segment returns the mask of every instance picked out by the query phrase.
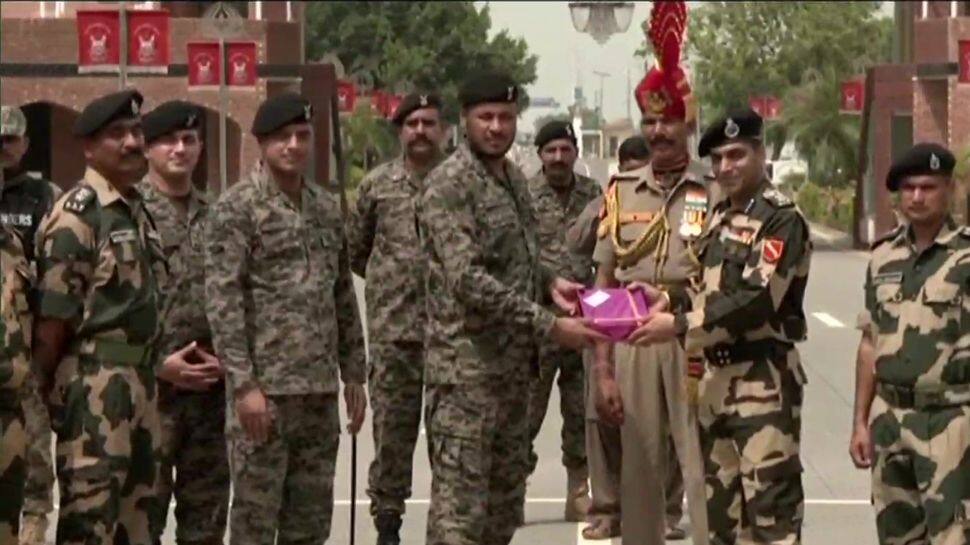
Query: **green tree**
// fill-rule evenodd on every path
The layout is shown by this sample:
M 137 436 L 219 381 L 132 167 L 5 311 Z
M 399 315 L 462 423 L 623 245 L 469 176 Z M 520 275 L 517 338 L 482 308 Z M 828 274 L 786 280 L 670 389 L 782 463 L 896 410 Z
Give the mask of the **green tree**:
M 393 125 L 382 117 L 374 113 L 368 102 L 360 102 L 350 115 L 344 116 L 341 120 L 341 133 L 343 138 L 346 160 L 348 167 L 346 185 L 351 202 L 353 202 L 353 194 L 365 174 L 376 165 L 400 152 L 400 145 Z
M 306 23 L 306 48 L 308 59 L 319 59 L 328 54 L 336 54 L 348 72 L 375 87 L 401 92 L 417 89 L 437 91 L 445 100 L 445 118 L 453 122 L 458 119 L 457 90 L 470 69 L 493 69 L 507 71 L 523 87 L 535 81 L 537 58 L 529 53 L 525 40 L 511 37 L 504 30 L 489 38 L 491 20 L 488 8 L 476 9 L 472 2 L 315 2 L 307 4 Z M 524 109 L 528 103 L 528 98 L 523 91 L 520 104 Z

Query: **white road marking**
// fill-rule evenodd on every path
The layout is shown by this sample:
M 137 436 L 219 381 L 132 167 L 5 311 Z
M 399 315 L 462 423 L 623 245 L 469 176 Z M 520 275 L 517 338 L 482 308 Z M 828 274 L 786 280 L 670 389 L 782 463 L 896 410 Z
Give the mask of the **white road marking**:
M 813 316 L 822 322 L 826 325 L 830 327 L 837 328 L 842 328 L 846 327 L 845 324 L 829 314 L 824 312 L 814 312 Z

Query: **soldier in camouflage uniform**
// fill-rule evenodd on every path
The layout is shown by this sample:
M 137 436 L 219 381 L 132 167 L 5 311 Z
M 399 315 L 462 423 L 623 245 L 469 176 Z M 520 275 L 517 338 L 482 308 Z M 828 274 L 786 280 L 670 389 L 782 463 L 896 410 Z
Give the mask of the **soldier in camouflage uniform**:
M 800 454 L 800 416 L 805 376 L 795 344 L 807 338 L 803 303 L 812 252 L 807 223 L 792 201 L 773 188 L 766 176 L 761 118 L 749 108 L 732 112 L 706 130 L 698 147 L 701 158 L 710 154 L 714 174 L 727 197 L 715 207 L 709 226 L 699 242 L 703 268 L 700 289 L 692 295 L 688 289 L 648 290 L 656 305 L 646 323 L 630 336 L 630 342 L 647 344 L 683 336 L 688 354 L 702 349 L 707 363 L 699 387 L 699 418 L 708 497 L 708 516 L 711 543 L 799 544 L 804 506 Z
M 426 175 L 440 160 L 443 128 L 440 117 L 441 101 L 436 95 L 414 93 L 405 97 L 391 120 L 398 128 L 403 155 L 369 172 L 360 184 L 349 236 L 351 270 L 366 280 L 366 290 L 369 360 L 368 385 L 373 411 L 373 433 L 376 453 L 369 472 L 370 510 L 378 530 L 378 545 L 396 545 L 407 498 L 411 495 L 412 461 L 421 421 L 424 362 L 424 332 L 425 320 L 424 271 L 426 262 L 418 237 L 415 203 Z
M 24 246 L 15 230 L 5 225 L 0 225 L 0 343 L 0 431 L 0 545 L 17 545 L 26 476 L 26 444 L 27 440 L 22 403 L 26 378 L 30 366 L 31 316 L 26 297 L 30 284 L 30 268 L 24 252 Z
M 593 282 L 593 264 L 591 255 L 574 254 L 566 247 L 564 232 L 589 202 L 602 194 L 599 184 L 591 179 L 572 172 L 577 155 L 576 139 L 571 123 L 553 120 L 538 131 L 535 142 L 544 168 L 527 182 L 536 216 L 541 263 L 560 276 L 588 286 Z M 533 446 L 545 416 L 553 384 L 557 374 L 563 423 L 562 432 L 562 462 L 567 471 L 565 519 L 572 522 L 584 520 L 589 508 L 588 472 L 585 448 L 584 371 L 582 354 L 547 341 L 539 345 L 539 377 L 530 385 L 530 436 L 529 475 L 535 471 L 538 459 Z
M 29 263 L 34 261 L 33 241 L 36 229 L 44 215 L 50 210 L 55 198 L 54 185 L 47 181 L 34 178 L 21 168 L 20 163 L 29 146 L 26 118 L 20 108 L 3 105 L 0 109 L 0 138 L 4 139 L 0 153 L 0 166 L 4 171 L 3 181 L 0 185 L 0 223 L 10 226 L 25 240 L 24 251 Z M 52 435 L 47 408 L 41 398 L 36 377 L 30 372 L 24 392 L 23 407 L 28 437 L 27 458 L 27 482 L 24 492 L 24 511 L 20 540 L 25 545 L 40 545 L 44 543 L 48 522 L 48 515 L 53 509 L 54 472 L 52 454 Z M 33 307 L 37 301 L 32 295 L 28 300 Z
M 956 182 L 951 178 L 956 160 L 951 152 L 938 144 L 922 143 L 913 147 L 892 165 L 886 181 L 889 191 L 900 193 L 899 208 L 905 222 L 875 242 L 865 280 L 865 308 L 859 320 L 863 333 L 857 365 L 856 403 L 850 453 L 857 467 L 872 467 L 872 495 L 879 541 L 883 545 L 899 545 L 912 543 L 965 544 L 970 536 L 966 523 L 970 517 L 970 486 L 968 482 L 970 442 L 970 369 L 960 350 L 970 339 L 967 318 L 970 306 L 966 293 L 970 279 L 970 228 L 958 226 L 950 213 Z
M 227 368 L 227 429 L 233 489 L 230 543 L 234 545 L 299 544 L 323 543 L 329 537 L 333 504 L 333 481 L 340 433 L 338 407 L 339 381 L 344 381 L 351 433 L 359 431 L 366 407 L 364 387 L 364 346 L 339 204 L 332 194 L 303 176 L 310 154 L 312 108 L 301 96 L 287 93 L 267 99 L 256 112 L 251 132 L 258 139 L 262 160 L 247 178 L 232 186 L 211 209 L 205 231 L 206 307 L 217 355 Z
M 161 287 L 165 298 L 163 317 L 164 332 L 159 343 L 160 354 L 170 354 L 183 351 L 183 358 L 167 358 L 159 368 L 159 409 L 162 433 L 159 490 L 159 532 L 164 530 L 173 493 L 175 497 L 176 542 L 182 545 L 221 545 L 225 533 L 230 483 L 225 438 L 225 390 L 222 367 L 212 354 L 211 332 L 205 314 L 203 231 L 208 205 L 206 196 L 193 186 L 191 177 L 202 150 L 201 127 L 203 112 L 198 106 L 182 101 L 168 101 L 144 116 L 143 123 L 149 171 L 138 187 L 158 230 L 169 266 L 168 282 Z M 182 365 L 186 357 L 193 362 L 189 365 Z
M 460 96 L 468 140 L 428 175 L 419 208 L 420 227 L 429 261 L 427 273 L 428 319 L 426 379 L 427 390 L 426 417 L 433 477 L 427 536 L 428 545 L 493 545 L 510 543 L 519 520 L 518 507 L 525 483 L 528 451 L 528 387 L 536 342 L 547 335 L 573 348 L 581 346 L 590 338 L 601 338 L 576 318 L 558 318 L 538 302 L 540 292 L 547 291 L 562 307 L 574 309 L 580 285 L 557 277 L 539 264 L 535 221 L 526 184 L 520 171 L 504 157 L 515 136 L 518 88 L 506 75 L 476 74 L 463 85 Z
M 134 186 L 144 173 L 143 138 L 139 111 L 143 96 L 131 89 L 102 97 L 89 104 L 78 118 L 73 131 L 82 141 L 88 166 L 83 179 L 60 199 L 38 229 L 37 241 L 39 302 L 35 333 L 34 360 L 50 409 L 52 426 L 57 436 L 56 463 L 60 492 L 57 544 L 109 545 L 115 543 L 147 545 L 153 542 L 156 501 L 157 452 L 159 435 L 153 348 L 159 329 L 160 293 L 158 289 L 167 272 L 158 234 Z

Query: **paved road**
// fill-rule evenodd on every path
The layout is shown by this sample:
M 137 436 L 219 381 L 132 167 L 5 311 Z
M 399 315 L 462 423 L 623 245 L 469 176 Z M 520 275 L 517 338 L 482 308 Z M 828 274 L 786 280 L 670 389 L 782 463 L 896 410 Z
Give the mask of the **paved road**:
M 814 256 L 806 304 L 809 317 L 809 339 L 801 348 L 809 379 L 804 410 L 803 451 L 805 469 L 804 480 L 807 499 L 804 542 L 836 545 L 873 545 L 877 543 L 872 512 L 869 502 L 869 473 L 855 470 L 848 458 L 846 447 L 851 425 L 851 412 L 854 382 L 854 355 L 859 336 L 854 329 L 856 316 L 862 304 L 862 286 L 867 255 L 859 252 L 818 251 Z M 586 543 L 578 535 L 578 525 L 562 522 L 562 498 L 566 475 L 560 464 L 558 399 L 554 395 L 546 421 L 536 445 L 541 461 L 529 484 L 525 526 L 517 533 L 513 543 L 517 545 L 568 545 Z M 404 543 L 424 543 L 424 528 L 430 479 L 425 448 L 422 443 L 415 458 L 415 499 L 409 506 L 403 531 Z M 331 544 L 349 544 L 349 439 L 341 444 L 336 487 L 338 501 Z M 374 543 L 376 536 L 365 507 L 358 507 L 357 544 Z M 366 464 L 372 453 L 371 438 L 365 434 L 359 440 L 358 486 L 366 479 Z M 358 499 L 367 499 L 359 487 Z
M 862 299 L 861 290 L 867 255 L 859 252 L 818 251 L 814 257 L 807 298 L 807 311 L 809 315 L 809 340 L 801 348 L 809 379 L 804 410 L 803 450 L 804 476 L 807 500 L 804 542 L 834 545 L 873 545 L 877 543 L 869 497 L 868 473 L 854 470 L 845 451 L 851 422 L 854 354 L 858 336 L 853 327 Z M 529 484 L 526 523 L 512 542 L 517 545 L 569 545 L 585 543 L 578 535 L 579 525 L 561 522 L 565 475 L 559 461 L 559 428 L 562 420 L 554 409 L 549 415 L 537 443 L 540 463 Z M 415 456 L 414 499 L 409 503 L 402 536 L 405 544 L 424 543 L 424 529 L 430 480 L 426 450 L 422 441 Z M 349 544 L 350 439 L 345 434 L 341 439 L 335 489 L 337 501 L 330 544 Z M 356 544 L 374 544 L 376 536 L 367 510 L 365 493 L 367 466 L 373 453 L 371 435 L 365 432 L 359 439 L 357 528 Z M 174 521 L 170 520 L 164 540 L 165 545 L 174 544 L 172 532 Z M 549 406 L 557 408 L 559 402 L 554 393 Z

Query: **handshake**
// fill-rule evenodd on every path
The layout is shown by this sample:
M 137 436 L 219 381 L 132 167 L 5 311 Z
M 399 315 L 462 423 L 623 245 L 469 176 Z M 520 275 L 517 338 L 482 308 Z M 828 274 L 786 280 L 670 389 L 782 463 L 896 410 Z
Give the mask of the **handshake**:
M 647 283 L 634 282 L 623 288 L 616 289 L 586 288 L 579 284 L 558 278 L 551 285 L 552 297 L 559 307 L 568 313 L 570 317 L 556 319 L 552 332 L 552 338 L 561 344 L 574 348 L 589 346 L 595 341 L 616 342 L 644 345 L 667 341 L 676 337 L 674 317 L 669 311 L 670 300 L 666 293 Z

